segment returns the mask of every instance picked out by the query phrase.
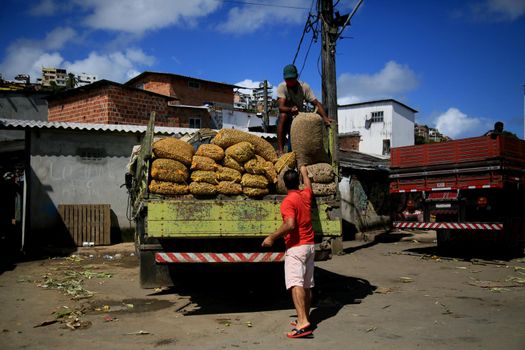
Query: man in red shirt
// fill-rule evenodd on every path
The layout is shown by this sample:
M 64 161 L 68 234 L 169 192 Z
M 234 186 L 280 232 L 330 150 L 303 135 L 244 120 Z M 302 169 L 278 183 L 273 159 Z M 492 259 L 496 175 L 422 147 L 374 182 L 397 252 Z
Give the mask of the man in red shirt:
M 292 298 L 297 314 L 297 320 L 294 324 L 295 328 L 286 335 L 291 338 L 297 338 L 307 336 L 312 333 L 309 315 L 311 300 L 311 289 L 314 285 L 313 273 L 314 269 L 314 233 L 311 220 L 311 203 L 313 194 L 305 165 L 300 168 L 305 190 L 299 190 L 299 174 L 294 170 L 288 170 L 284 175 L 283 179 L 288 190 L 288 194 L 283 201 L 280 209 L 283 220 L 282 225 L 274 232 L 265 238 L 262 244 L 263 247 L 271 247 L 276 239 L 284 237 L 286 247 L 285 264 L 285 276 L 286 288 L 291 290 Z

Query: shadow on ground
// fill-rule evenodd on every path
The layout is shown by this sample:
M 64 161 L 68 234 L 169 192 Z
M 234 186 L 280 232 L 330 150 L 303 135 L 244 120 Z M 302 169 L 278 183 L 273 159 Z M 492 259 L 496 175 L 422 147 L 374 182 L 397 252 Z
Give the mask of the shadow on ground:
M 426 256 L 436 256 L 442 258 L 447 258 L 468 261 L 478 259 L 490 261 L 508 261 L 523 256 L 520 252 L 503 248 L 492 246 L 485 244 L 473 244 L 471 245 L 456 245 L 451 247 L 443 248 L 436 246 L 413 248 L 405 250 L 407 254 Z
M 375 235 L 371 241 L 363 243 L 362 245 L 345 248 L 343 251 L 346 254 L 350 254 L 362 249 L 368 248 L 380 243 L 393 243 L 401 241 L 404 238 L 413 236 L 412 234 L 392 232 L 386 232 Z
M 271 265 L 262 264 L 258 265 L 205 265 L 181 266 L 173 272 L 179 276 L 175 280 L 179 285 L 161 293 L 176 294 L 189 297 L 195 307 L 184 311 L 185 315 L 219 314 L 252 312 L 293 309 L 293 305 L 289 292 L 285 290 L 283 266 L 279 264 Z M 316 267 L 315 274 L 316 286 L 313 290 L 312 310 L 312 321 L 316 324 L 335 315 L 345 305 L 359 303 L 368 295 L 372 294 L 376 287 L 372 286 L 368 281 L 361 279 L 338 274 Z

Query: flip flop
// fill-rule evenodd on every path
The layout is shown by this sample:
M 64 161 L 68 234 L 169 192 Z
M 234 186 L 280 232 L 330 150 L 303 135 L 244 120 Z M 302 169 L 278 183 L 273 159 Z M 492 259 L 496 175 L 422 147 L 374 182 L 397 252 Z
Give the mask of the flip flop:
M 314 333 L 313 332 L 313 331 L 306 328 L 302 329 L 299 329 L 295 328 L 293 329 L 292 330 L 292 334 L 288 333 L 287 332 L 287 337 L 290 338 L 301 338 L 309 336 Z

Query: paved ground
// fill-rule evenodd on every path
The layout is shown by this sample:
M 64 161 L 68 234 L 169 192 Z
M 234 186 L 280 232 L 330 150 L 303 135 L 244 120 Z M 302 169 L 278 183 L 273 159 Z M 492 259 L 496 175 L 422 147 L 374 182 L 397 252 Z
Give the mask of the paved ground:
M 89 348 L 108 349 L 196 348 L 201 349 L 438 349 L 525 349 L 525 259 L 500 260 L 436 256 L 432 234 L 411 235 L 398 233 L 367 242 L 345 242 L 345 254 L 317 264 L 315 298 L 312 319 L 317 327 L 312 339 L 290 340 L 284 336 L 294 315 L 292 304 L 284 290 L 281 268 L 212 266 L 178 270 L 181 287 L 165 290 L 144 290 L 139 288 L 137 265 L 132 246 L 128 244 L 94 249 L 81 249 L 75 256 L 18 263 L 0 275 L 0 302 L 2 306 L 0 317 L 0 349 L 85 349 Z

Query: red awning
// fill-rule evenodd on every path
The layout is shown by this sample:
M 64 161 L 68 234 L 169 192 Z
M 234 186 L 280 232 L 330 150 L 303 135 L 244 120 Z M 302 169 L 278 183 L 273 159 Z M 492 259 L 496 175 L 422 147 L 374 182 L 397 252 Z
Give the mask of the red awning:
M 445 191 L 441 192 L 431 192 L 428 197 L 427 200 L 432 201 L 454 200 L 458 200 L 458 193 L 455 191 Z

